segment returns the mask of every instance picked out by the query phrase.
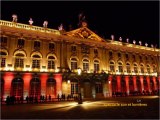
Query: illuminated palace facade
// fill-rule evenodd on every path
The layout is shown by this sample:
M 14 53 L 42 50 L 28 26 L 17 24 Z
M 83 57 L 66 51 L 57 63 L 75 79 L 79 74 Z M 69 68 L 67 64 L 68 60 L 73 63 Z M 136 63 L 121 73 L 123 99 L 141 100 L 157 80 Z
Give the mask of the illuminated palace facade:
M 23 97 L 25 99 L 26 96 L 38 96 L 42 95 L 46 96 L 50 95 L 52 98 L 56 98 L 58 94 L 65 94 L 66 96 L 69 94 L 76 95 L 80 92 L 83 98 L 102 98 L 111 97 L 115 95 L 129 96 L 132 95 L 141 95 L 145 94 L 148 95 L 156 93 L 159 91 L 159 83 L 160 79 L 159 75 L 160 71 L 158 67 L 158 61 L 160 49 L 140 45 L 132 44 L 126 42 L 122 42 L 121 40 L 115 41 L 112 35 L 112 39 L 105 39 L 100 37 L 89 29 L 86 22 L 82 22 L 82 26 L 77 29 L 69 31 L 50 29 L 46 27 L 38 27 L 36 26 L 0 20 L 1 34 L 0 62 L 1 66 L 0 68 L 1 74 L 1 97 L 4 101 L 7 96 Z

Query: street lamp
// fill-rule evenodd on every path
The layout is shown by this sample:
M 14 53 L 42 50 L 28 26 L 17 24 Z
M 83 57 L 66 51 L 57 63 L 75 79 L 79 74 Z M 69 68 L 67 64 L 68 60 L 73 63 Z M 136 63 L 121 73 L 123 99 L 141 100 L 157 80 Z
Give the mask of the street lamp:
M 78 95 L 79 93 L 78 98 L 78 104 L 82 104 L 82 97 L 80 87 L 80 79 L 78 79 Z M 80 76 L 82 71 L 81 68 L 78 68 L 77 71 L 79 76 Z

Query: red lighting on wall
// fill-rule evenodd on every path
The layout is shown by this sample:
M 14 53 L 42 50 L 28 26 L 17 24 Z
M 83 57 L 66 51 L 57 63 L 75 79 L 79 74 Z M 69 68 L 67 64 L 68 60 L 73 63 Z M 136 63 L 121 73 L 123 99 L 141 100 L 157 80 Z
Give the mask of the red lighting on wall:
M 127 95 L 129 95 L 129 76 L 125 76 L 126 89 Z
M 137 91 L 137 87 L 136 80 L 136 76 L 133 76 L 133 79 L 134 91 Z
M 46 83 L 48 78 L 48 74 L 47 73 L 43 73 L 40 75 L 41 85 L 41 93 L 42 95 L 46 95 Z
M 118 92 L 121 92 L 121 76 L 117 76 L 117 88 Z
M 143 76 L 140 76 L 141 89 L 141 93 L 144 89 L 143 78 Z
M 57 94 L 62 94 L 62 75 L 60 74 L 56 74 L 55 73 L 54 78 L 56 81 L 56 92 L 57 90 L 56 94 L 59 95 Z
M 30 73 L 24 73 L 23 77 L 24 83 L 24 98 L 27 96 L 29 96 L 29 91 L 30 87 L 29 89 L 30 85 L 30 81 L 32 78 L 32 74 Z
M 3 80 L 4 78 L 4 97 L 3 95 L 4 100 L 7 96 L 10 96 L 11 90 L 11 83 L 14 78 L 14 74 L 11 72 L 6 72 L 4 75 Z

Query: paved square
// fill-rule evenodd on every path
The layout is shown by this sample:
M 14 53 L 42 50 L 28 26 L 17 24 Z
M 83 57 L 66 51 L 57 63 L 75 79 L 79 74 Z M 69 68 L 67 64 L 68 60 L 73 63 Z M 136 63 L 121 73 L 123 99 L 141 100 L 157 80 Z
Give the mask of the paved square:
M 35 119 L 86 119 L 118 119 L 126 119 L 124 118 L 131 119 L 140 119 L 144 118 L 153 119 L 158 119 L 159 117 L 159 97 L 157 96 L 137 96 L 133 97 L 129 97 L 113 98 L 108 98 L 104 100 L 87 100 L 82 103 L 84 104 L 77 104 L 79 103 L 73 101 L 65 102 L 42 103 L 34 104 L 24 104 L 6 105 L 2 105 L 1 108 L 1 118 L 4 119 L 12 119 L 10 118 L 19 119 L 30 119 L 28 118 Z

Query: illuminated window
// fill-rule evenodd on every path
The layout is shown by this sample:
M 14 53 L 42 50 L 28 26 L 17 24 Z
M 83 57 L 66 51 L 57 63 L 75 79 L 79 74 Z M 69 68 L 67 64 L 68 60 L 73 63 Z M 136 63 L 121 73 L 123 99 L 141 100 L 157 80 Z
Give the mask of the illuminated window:
M 144 73 L 144 68 L 143 64 L 140 65 L 141 73 Z
M 78 83 L 71 83 L 71 94 L 78 94 Z
M 102 93 L 103 91 L 103 87 L 102 83 L 96 83 L 95 85 L 96 93 Z
M 110 71 L 113 72 L 115 71 L 114 62 L 111 61 L 110 64 Z
M 34 41 L 34 49 L 36 50 L 40 50 L 40 42 L 38 41 Z
M 1 67 L 5 67 L 6 65 L 6 59 L 7 53 L 2 51 L 0 53 L 1 60 L 0 58 L 1 66 Z
M 40 58 L 42 58 L 38 55 L 33 55 L 32 60 L 32 68 L 38 68 L 39 70 L 40 66 Z
M 76 52 L 77 49 L 75 45 L 71 46 L 71 52 Z
M 48 59 L 48 69 L 55 69 L 55 57 L 53 56 L 49 56 Z
M 134 72 L 137 73 L 138 73 L 138 68 L 137 64 L 134 64 Z
M 123 67 L 121 62 L 118 62 L 118 68 L 119 72 L 123 72 Z
M 89 61 L 86 59 L 84 59 L 83 62 L 83 69 L 84 71 L 88 71 L 89 69 Z
M 126 65 L 127 73 L 130 73 L 131 72 L 130 68 L 130 64 L 128 62 Z
M 0 46 L 7 46 L 7 37 L 3 36 L 1 36 L 0 42 Z
M 15 59 L 15 65 L 14 65 L 16 69 L 18 67 L 23 68 L 24 66 L 24 55 L 21 53 L 19 53 L 14 56 L 16 56 Z
M 24 39 L 18 39 L 18 42 L 17 47 L 19 48 L 23 48 L 24 47 L 24 43 L 25 43 Z
M 72 58 L 71 61 L 71 70 L 73 70 L 77 69 L 77 59 L 76 58 Z
M 129 58 L 128 54 L 125 54 L 127 60 L 128 58 L 129 60 Z
M 94 71 L 97 72 L 99 71 L 99 61 L 98 60 L 94 60 Z
M 15 78 L 14 80 L 13 78 L 12 85 L 12 93 L 11 94 L 16 97 L 20 97 L 23 96 L 23 79 L 19 78 Z
M 55 49 L 55 44 L 53 43 L 49 43 L 49 51 L 54 51 Z
M 151 66 L 147 65 L 147 72 L 150 73 L 150 67 Z

